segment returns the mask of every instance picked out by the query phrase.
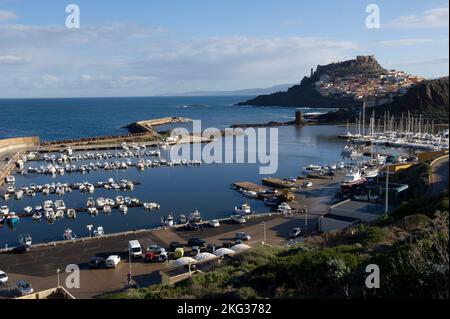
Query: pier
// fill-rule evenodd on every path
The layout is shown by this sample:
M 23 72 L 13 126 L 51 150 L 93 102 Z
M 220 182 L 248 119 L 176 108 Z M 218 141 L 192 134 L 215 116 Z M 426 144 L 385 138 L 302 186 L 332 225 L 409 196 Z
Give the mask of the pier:
M 185 123 L 192 122 L 192 119 L 180 117 L 167 117 L 163 118 L 154 119 L 139 121 L 129 124 L 124 127 L 131 133 L 157 133 L 154 129 L 155 125 L 156 126 L 179 123 Z

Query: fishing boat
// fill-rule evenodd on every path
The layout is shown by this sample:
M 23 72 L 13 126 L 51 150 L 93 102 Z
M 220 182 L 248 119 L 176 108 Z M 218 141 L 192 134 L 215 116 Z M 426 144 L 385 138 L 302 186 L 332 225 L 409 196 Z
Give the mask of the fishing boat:
M 353 187 L 358 186 L 366 182 L 366 178 L 362 176 L 359 171 L 351 172 L 347 173 L 344 177 L 343 180 L 340 184 L 341 188 L 345 190 L 345 189 L 349 189 Z
M 76 217 L 76 213 L 75 209 L 68 209 L 67 212 L 67 218 L 71 219 L 75 219 Z
M 19 222 L 20 219 L 18 215 L 14 212 L 9 212 L 6 216 L 6 222 L 11 225 L 13 225 Z
M 193 211 L 195 212 L 190 213 L 188 219 L 190 220 L 188 221 L 195 222 L 200 222 L 202 220 L 200 212 L 197 210 Z
M 71 230 L 73 229 L 67 228 L 66 228 L 64 232 L 63 237 L 66 240 L 71 240 L 76 239 L 76 234 Z
M 238 207 L 235 206 L 233 212 L 240 215 L 246 215 L 251 214 L 251 206 L 247 203 L 245 203 Z

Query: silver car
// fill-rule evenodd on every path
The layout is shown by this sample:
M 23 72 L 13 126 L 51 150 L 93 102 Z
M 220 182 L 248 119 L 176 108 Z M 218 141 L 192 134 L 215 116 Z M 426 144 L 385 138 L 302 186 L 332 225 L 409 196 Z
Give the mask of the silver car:
M 24 296 L 32 294 L 34 291 L 34 290 L 31 285 L 27 282 L 22 280 L 16 283 L 16 291 L 18 296 Z
M 247 241 L 251 239 L 251 236 L 248 234 L 244 232 L 237 232 L 235 235 L 235 239 L 238 240 Z

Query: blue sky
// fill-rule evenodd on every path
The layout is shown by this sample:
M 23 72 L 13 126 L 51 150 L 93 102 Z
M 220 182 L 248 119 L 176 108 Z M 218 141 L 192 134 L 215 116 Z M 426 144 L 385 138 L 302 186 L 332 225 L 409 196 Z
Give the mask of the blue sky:
M 382 65 L 430 78 L 448 75 L 448 3 L 444 1 L 397 0 L 393 1 L 347 1 L 241 0 L 169 0 L 135 1 L 75 0 L 71 2 L 58 0 L 0 0 L 0 97 L 91 96 L 115 96 L 152 95 L 200 90 L 228 90 L 270 86 L 278 84 L 298 82 L 315 65 L 348 59 L 363 54 L 374 54 Z M 65 6 L 70 3 L 78 4 L 81 12 L 81 28 L 74 30 L 65 29 Z M 370 2 L 379 5 L 381 29 L 369 29 L 365 27 L 366 7 Z

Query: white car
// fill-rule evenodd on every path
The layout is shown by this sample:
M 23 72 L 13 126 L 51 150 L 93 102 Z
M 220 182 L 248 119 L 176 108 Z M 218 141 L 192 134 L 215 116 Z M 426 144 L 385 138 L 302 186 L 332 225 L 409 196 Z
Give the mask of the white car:
M 116 268 L 120 262 L 121 260 L 120 256 L 116 255 L 110 255 L 106 260 L 106 267 L 109 268 Z
M 240 215 L 235 214 L 230 217 L 231 221 L 232 221 L 238 224 L 244 224 L 246 221 L 244 217 Z
M 304 181 L 306 182 L 303 182 L 303 187 L 307 187 L 306 188 L 312 187 L 313 183 L 312 185 L 312 182 L 308 181 Z
M 208 222 L 209 226 L 216 228 L 221 226 L 220 225 L 220 224 L 218 220 L 212 219 L 214 220 L 211 220 Z
M 2 285 L 7 284 L 9 279 L 6 273 L 5 272 L 0 270 L 0 285 Z

